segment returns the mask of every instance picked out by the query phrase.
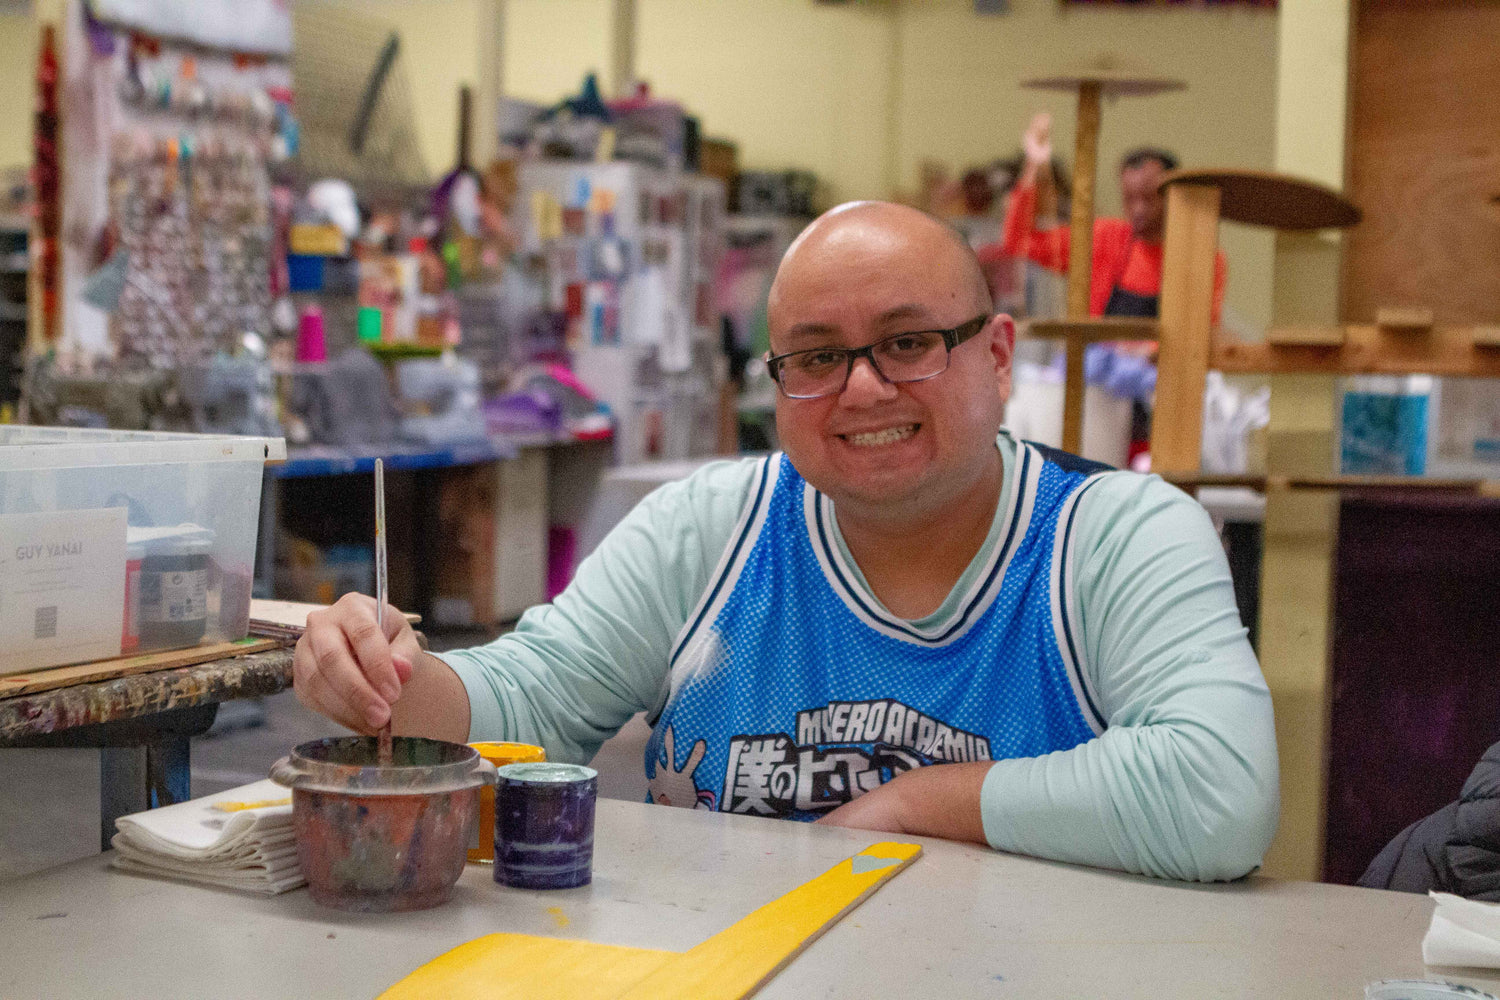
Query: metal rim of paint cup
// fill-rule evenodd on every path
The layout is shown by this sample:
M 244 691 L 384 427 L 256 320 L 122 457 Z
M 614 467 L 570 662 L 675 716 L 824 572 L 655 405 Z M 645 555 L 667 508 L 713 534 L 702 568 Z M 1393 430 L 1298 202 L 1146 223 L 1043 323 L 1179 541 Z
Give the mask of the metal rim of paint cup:
M 598 775 L 597 771 L 587 766 L 555 762 L 542 762 L 538 761 L 507 764 L 497 768 L 497 777 L 513 782 L 542 785 L 565 785 L 597 779 Z

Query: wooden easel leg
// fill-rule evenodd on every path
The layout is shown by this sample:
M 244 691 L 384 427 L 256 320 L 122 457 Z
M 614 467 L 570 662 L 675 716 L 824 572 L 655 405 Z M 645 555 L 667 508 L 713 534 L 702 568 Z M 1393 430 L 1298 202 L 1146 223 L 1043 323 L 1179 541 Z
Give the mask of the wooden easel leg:
M 1070 254 L 1068 284 L 1068 319 L 1088 319 L 1092 256 L 1092 237 L 1098 137 L 1100 125 L 1100 83 L 1086 81 L 1079 88 L 1076 138 L 1070 223 Z M 1080 451 L 1084 400 L 1083 357 L 1086 345 L 1070 338 L 1066 344 L 1067 372 L 1064 395 L 1062 446 L 1064 450 L 1075 454 Z
M 1193 472 L 1200 467 L 1203 401 L 1212 328 L 1212 304 L 1220 197 L 1218 188 L 1205 185 L 1175 184 L 1168 186 L 1159 317 L 1160 324 L 1158 377 L 1150 445 L 1153 472 Z

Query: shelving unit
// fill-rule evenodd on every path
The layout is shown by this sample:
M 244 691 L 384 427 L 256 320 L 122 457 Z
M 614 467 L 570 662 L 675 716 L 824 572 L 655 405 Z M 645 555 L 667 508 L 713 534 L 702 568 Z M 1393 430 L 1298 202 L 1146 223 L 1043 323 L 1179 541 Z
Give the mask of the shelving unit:
M 1203 486 L 1244 485 L 1265 491 L 1266 501 L 1258 653 L 1275 708 L 1281 768 L 1281 825 L 1265 860 L 1265 871 L 1280 878 L 1323 878 L 1329 838 L 1335 683 L 1333 637 L 1341 600 L 1336 591 L 1342 501 L 1363 494 L 1374 501 L 1431 511 L 1446 506 L 1482 511 L 1500 492 L 1495 479 L 1345 476 L 1322 471 L 1284 448 L 1279 456 L 1273 447 L 1267 476 L 1209 476 L 1200 471 L 1203 396 L 1207 370 L 1244 374 L 1335 377 L 1364 374 L 1500 377 L 1500 337 L 1493 326 L 1436 326 L 1429 309 L 1382 310 L 1375 323 L 1273 328 L 1261 344 L 1226 340 L 1211 324 L 1212 262 L 1220 219 L 1279 229 L 1343 228 L 1359 221 L 1359 211 L 1333 190 L 1292 177 L 1245 170 L 1204 170 L 1170 173 L 1164 180 L 1167 208 L 1159 332 L 1159 375 L 1151 446 L 1152 470 L 1192 492 Z M 1097 338 L 1099 330 L 1068 331 L 1074 340 Z M 1344 605 L 1343 615 L 1359 614 L 1359 606 Z

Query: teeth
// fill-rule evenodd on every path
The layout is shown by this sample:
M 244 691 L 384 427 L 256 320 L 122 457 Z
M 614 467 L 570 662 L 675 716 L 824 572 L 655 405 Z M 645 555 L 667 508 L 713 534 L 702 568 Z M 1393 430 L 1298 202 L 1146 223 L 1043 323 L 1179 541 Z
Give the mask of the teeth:
M 912 424 L 904 426 L 890 428 L 875 432 L 846 435 L 844 439 L 855 446 L 868 447 L 892 444 L 909 438 L 916 432 L 918 425 Z

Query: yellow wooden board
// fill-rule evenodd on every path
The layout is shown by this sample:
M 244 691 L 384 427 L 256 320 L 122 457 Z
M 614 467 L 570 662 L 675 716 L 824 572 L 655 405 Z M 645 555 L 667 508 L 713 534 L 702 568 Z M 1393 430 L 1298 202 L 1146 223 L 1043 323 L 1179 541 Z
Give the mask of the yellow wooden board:
M 636 997 L 729 1000 L 750 996 L 828 928 L 921 854 L 920 845 L 879 842 L 753 913 L 687 952 L 680 953 L 515 934 L 491 934 L 460 946 L 427 963 L 382 994 L 380 1000 L 413 1000 L 430 997 L 506 1000 L 544 996 L 570 1000 L 625 1000 Z
M 874 845 L 760 909 L 659 968 L 622 996 L 622 1000 L 646 1000 L 650 998 L 693 998 L 697 1000 L 735 1000 L 752 995 L 821 934 L 922 853 L 919 845 L 885 842 Z
M 574 998 L 581 1000 L 605 1000 L 616 997 L 680 953 L 517 934 L 496 933 L 470 941 L 422 966 L 381 995 L 380 1000 L 426 1000 L 430 998 L 508 1000 L 529 1000 L 541 997 Z

